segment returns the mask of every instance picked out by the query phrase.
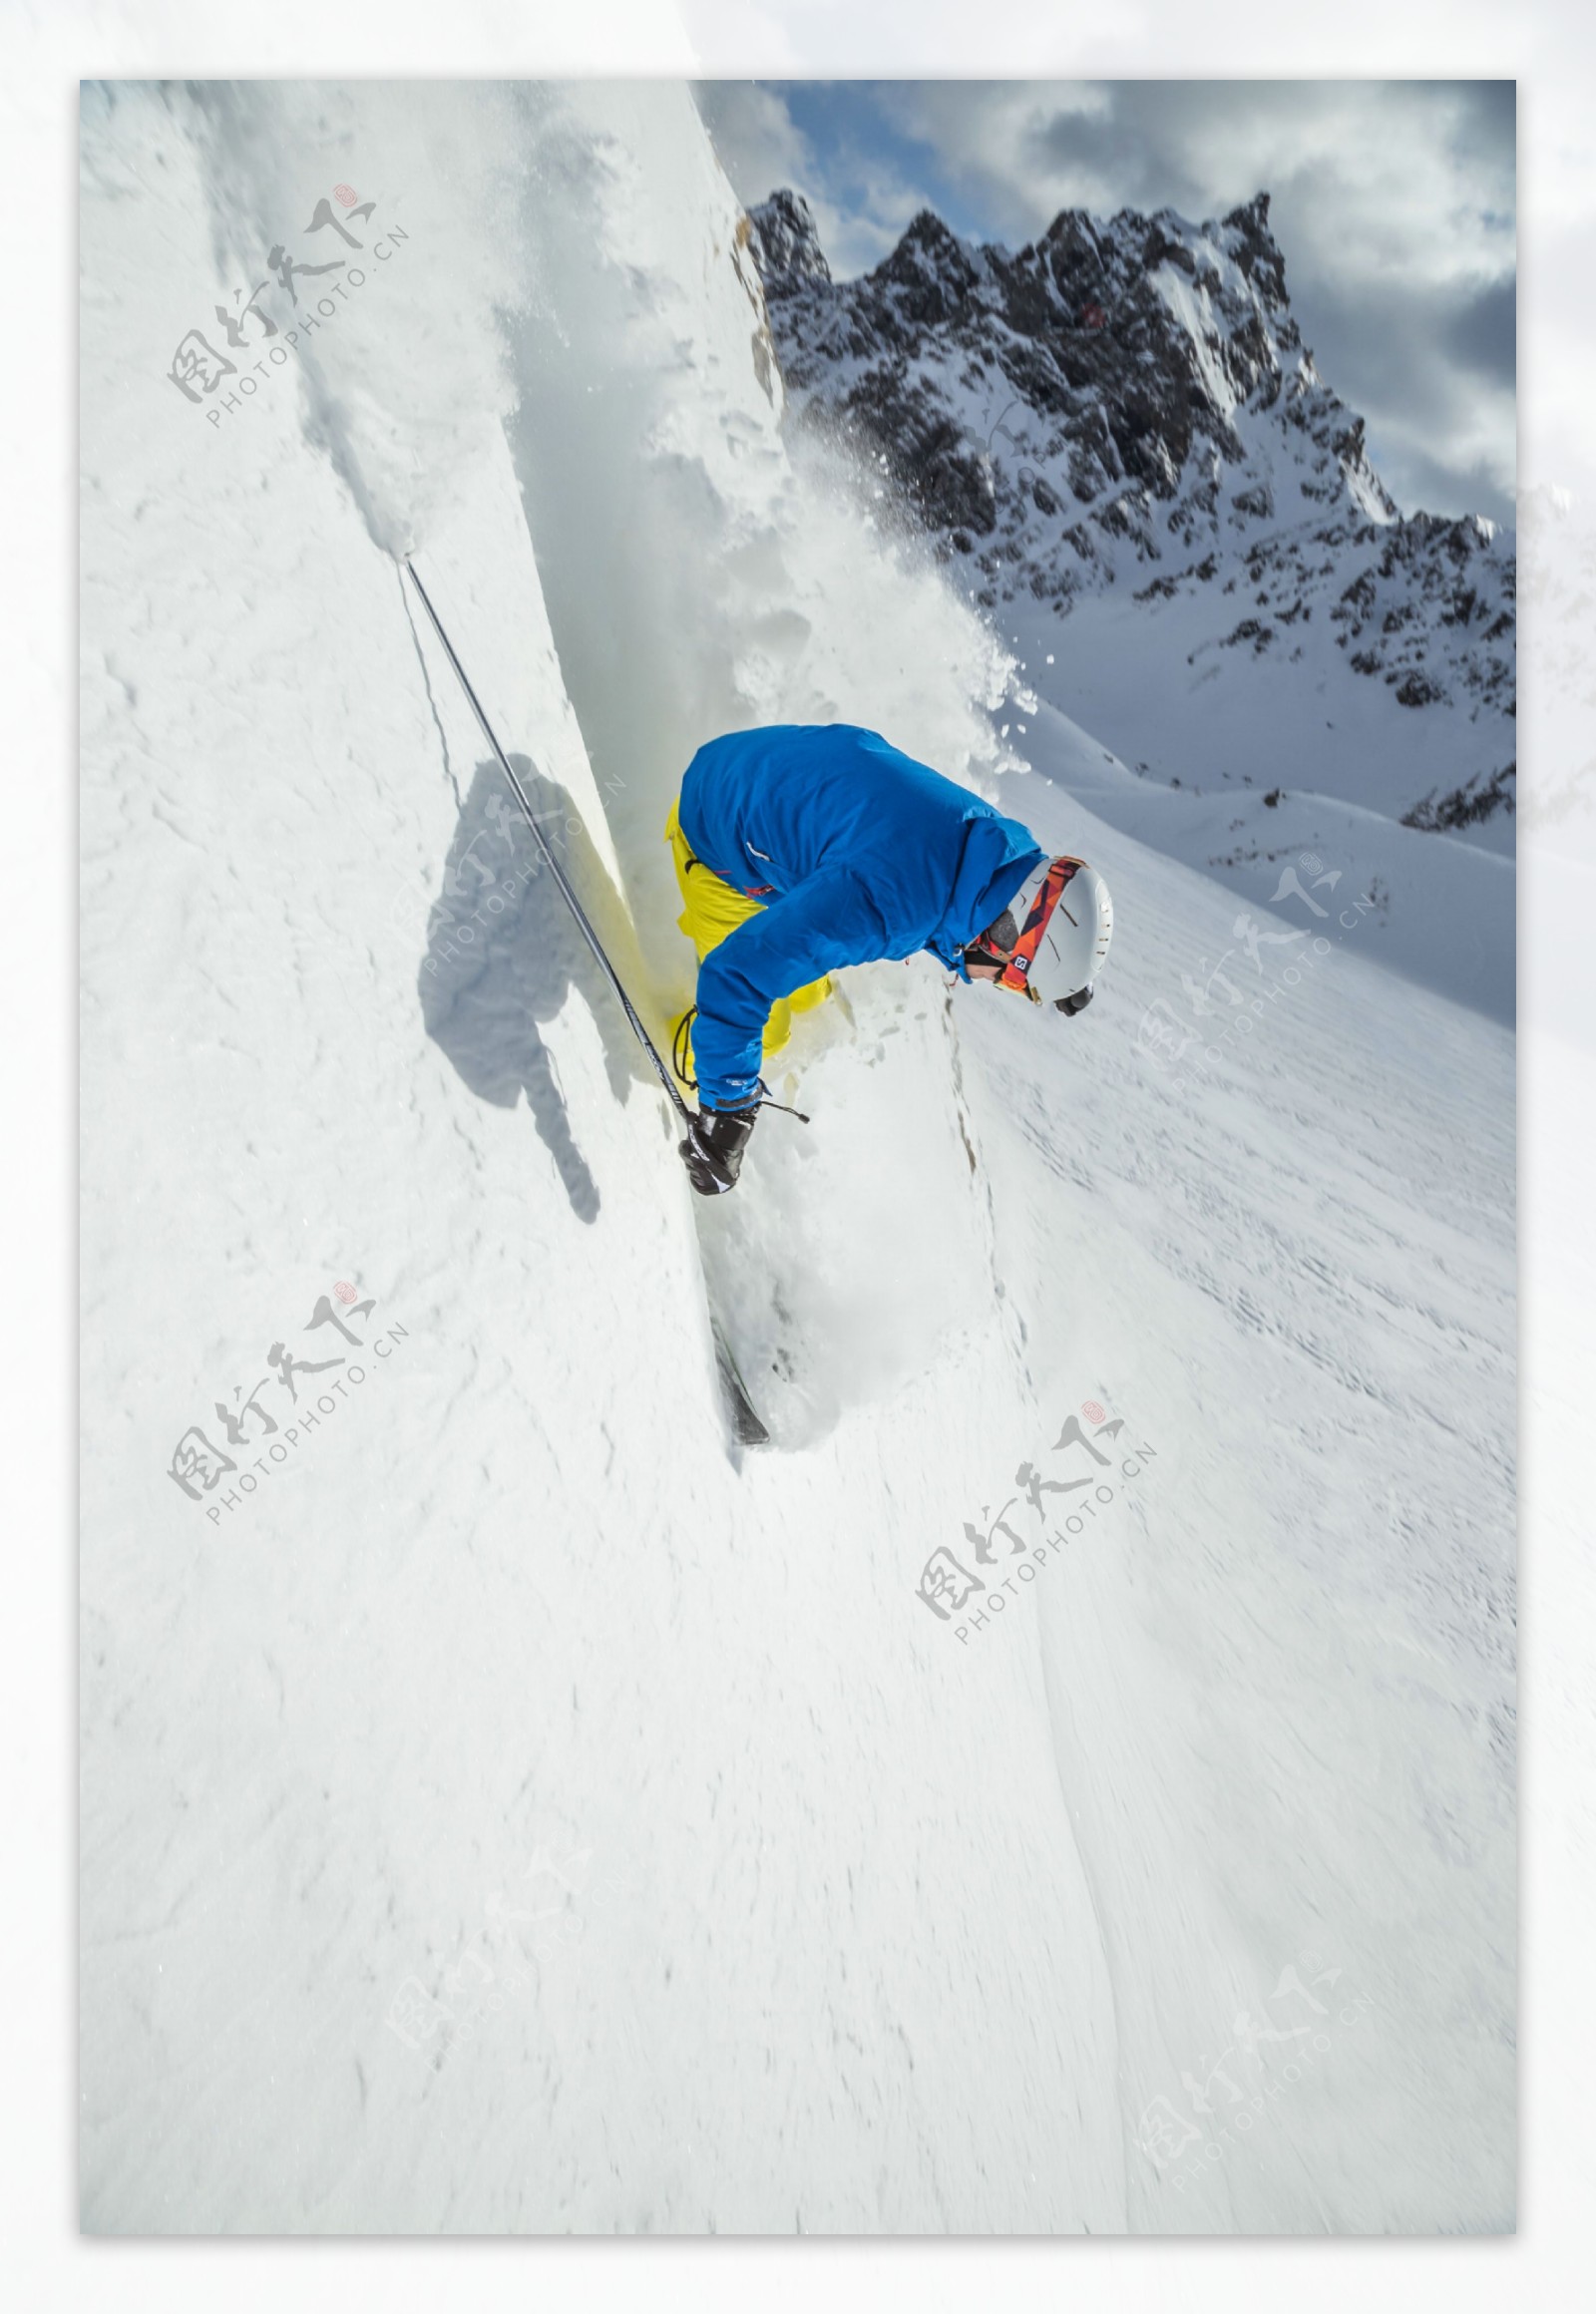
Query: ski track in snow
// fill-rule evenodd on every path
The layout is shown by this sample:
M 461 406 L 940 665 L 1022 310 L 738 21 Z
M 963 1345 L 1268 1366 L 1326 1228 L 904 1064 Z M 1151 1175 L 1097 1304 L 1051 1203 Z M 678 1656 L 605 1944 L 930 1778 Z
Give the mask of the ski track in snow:
M 1233 941 L 1236 895 L 1099 805 L 1142 784 L 1060 717 L 1040 723 L 1030 775 L 990 725 L 1013 672 L 964 607 L 783 445 L 729 195 L 684 90 L 368 89 L 84 98 L 82 2205 L 90 2231 L 1401 2231 L 1509 2226 L 1513 2198 L 1512 1035 L 1347 942 L 1194 1077 L 1161 1071 L 1135 1024 Z M 381 544 L 414 551 L 497 729 L 566 833 L 571 868 L 656 1026 L 691 985 L 659 826 L 696 740 L 729 722 L 850 714 L 965 777 L 1109 874 L 1120 938 L 1097 1005 L 1043 1053 L 1018 1007 L 944 987 L 929 961 L 848 975 L 847 1004 L 803 1024 L 787 1071 L 816 1124 L 764 1118 L 737 1199 L 694 1215 L 659 1094 L 515 830 L 477 728 Z M 411 235 L 315 347 L 217 428 L 171 386 L 171 347 L 341 180 Z M 991 1518 L 1088 1397 L 1151 1452 L 1106 1510 L 963 1644 L 914 1593 L 927 1555 Z M 173 1443 L 287 1343 L 305 1359 L 343 1353 L 310 1306 L 347 1278 L 389 1354 L 219 1521 L 168 1477 Z M 775 1451 L 737 1456 L 717 1405 L 696 1224 Z M 1241 2019 L 1301 2023 L 1279 1982 L 1310 1953 L 1355 2019 L 1292 2081 L 1294 2038 L 1237 2045 Z M 1187 2075 L 1234 2129 L 1207 2167 L 1150 2143 L 1150 2114 L 1194 2111 Z

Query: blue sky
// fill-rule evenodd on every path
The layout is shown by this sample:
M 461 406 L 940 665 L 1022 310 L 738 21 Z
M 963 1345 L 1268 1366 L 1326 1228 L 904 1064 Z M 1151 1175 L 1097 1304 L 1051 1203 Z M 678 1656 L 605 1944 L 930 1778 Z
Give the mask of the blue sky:
M 1325 379 L 1368 420 L 1371 452 L 1403 511 L 1476 512 L 1512 522 L 1515 479 L 1516 138 L 1512 82 L 1035 82 L 834 83 L 699 83 L 696 97 L 738 195 L 750 204 L 788 184 L 811 199 L 833 271 L 844 278 L 880 261 L 918 208 L 929 204 L 963 235 L 1017 245 L 1042 231 L 1061 207 L 1174 209 L 1199 221 L 1268 189 L 1295 311 Z

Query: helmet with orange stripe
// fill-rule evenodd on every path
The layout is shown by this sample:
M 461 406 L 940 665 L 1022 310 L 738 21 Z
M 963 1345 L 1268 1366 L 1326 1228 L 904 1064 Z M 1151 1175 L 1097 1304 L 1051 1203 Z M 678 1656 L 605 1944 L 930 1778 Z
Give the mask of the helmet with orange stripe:
M 1000 918 L 967 951 L 967 964 L 996 965 L 998 983 L 1026 995 L 1029 1000 L 1073 1015 L 1089 1002 L 1111 941 L 1113 916 L 1109 890 L 1099 872 L 1076 858 L 1060 855 L 1035 867 Z

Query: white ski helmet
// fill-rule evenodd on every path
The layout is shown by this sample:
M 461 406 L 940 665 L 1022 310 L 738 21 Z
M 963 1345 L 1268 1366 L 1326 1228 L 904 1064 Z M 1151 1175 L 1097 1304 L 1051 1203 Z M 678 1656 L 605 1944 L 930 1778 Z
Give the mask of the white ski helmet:
M 1042 862 L 1032 871 L 1008 905 L 1006 917 L 985 935 L 982 944 L 1007 957 L 998 984 L 1026 991 L 1032 1000 L 1074 1014 L 1089 1002 L 1112 938 L 1112 902 L 1103 877 L 1086 863 L 1067 855 Z

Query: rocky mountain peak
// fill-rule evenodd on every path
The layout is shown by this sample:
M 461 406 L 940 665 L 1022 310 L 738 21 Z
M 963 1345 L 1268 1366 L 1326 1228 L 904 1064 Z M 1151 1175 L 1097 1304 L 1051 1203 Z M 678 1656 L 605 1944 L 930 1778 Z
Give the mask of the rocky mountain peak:
M 820 244 L 818 229 L 808 201 L 794 191 L 781 190 L 749 214 L 753 252 L 760 271 L 767 300 L 797 291 L 810 283 L 832 284 L 830 268 Z
M 1273 516 L 1272 470 L 1256 420 L 1294 440 L 1305 502 L 1388 522 L 1396 513 L 1366 458 L 1361 424 L 1318 379 L 1290 310 L 1283 256 L 1269 229 L 1267 192 L 1219 221 L 1195 227 L 1170 208 L 1097 220 L 1082 210 L 1063 210 L 1039 239 L 1016 251 L 965 242 L 932 210 L 919 211 L 889 256 L 857 281 L 833 281 L 802 197 L 782 191 L 753 212 L 754 237 L 788 387 L 810 418 L 852 432 L 884 456 L 912 501 L 954 546 L 994 571 L 985 542 L 1039 513 L 1056 531 L 1048 553 L 1062 597 L 1113 577 L 1125 558 L 1117 539 L 1141 562 L 1161 559 L 1164 531 L 1190 546 L 1206 528 L 1217 536 L 1239 503 L 1242 520 Z
M 914 217 L 894 250 L 872 276 L 891 297 L 898 315 L 906 323 L 928 328 L 955 319 L 962 311 L 981 278 L 980 270 L 961 240 L 931 209 L 923 209 Z
M 964 240 L 930 209 L 919 211 L 886 259 L 856 280 L 833 280 L 807 202 L 783 190 L 750 214 L 791 419 L 861 454 L 903 508 L 969 571 L 971 594 L 989 608 L 1022 599 L 1064 617 L 1089 597 L 1125 593 L 1189 636 L 1193 599 L 1212 599 L 1216 646 L 1308 663 L 1304 629 L 1317 613 L 1343 667 L 1388 684 L 1402 707 L 1452 706 L 1471 719 L 1512 717 L 1513 549 L 1474 524 L 1400 515 L 1370 459 L 1364 423 L 1321 378 L 1294 318 L 1266 190 L 1220 219 L 1194 224 L 1169 207 L 1099 219 L 1070 208 L 1018 251 Z
M 1288 304 L 1283 254 L 1269 227 L 1270 193 L 1260 191 L 1249 203 L 1237 207 L 1224 218 L 1221 230 L 1226 237 L 1227 251 L 1258 294 L 1273 307 L 1285 308 Z

